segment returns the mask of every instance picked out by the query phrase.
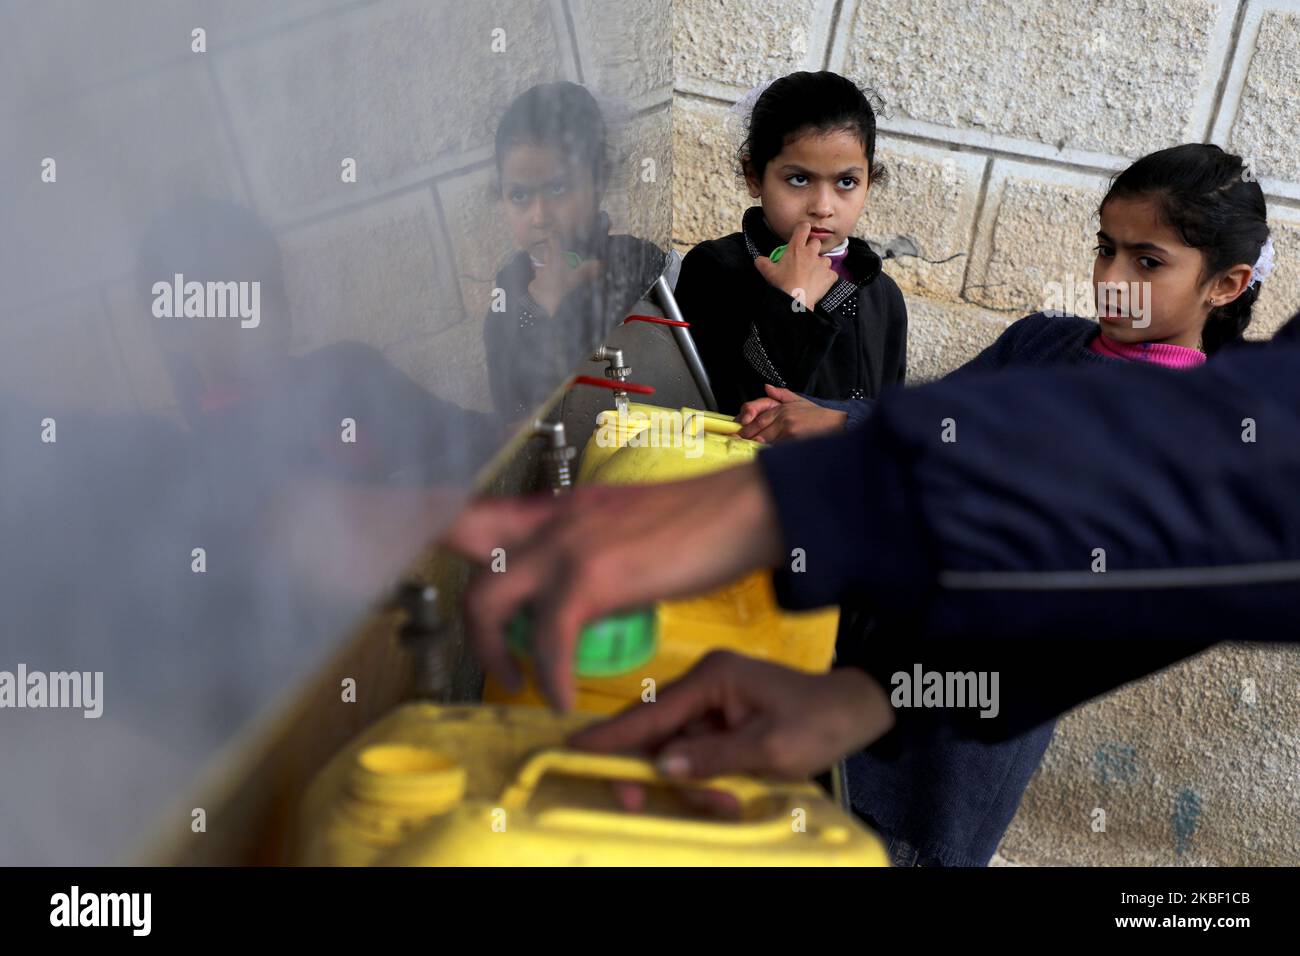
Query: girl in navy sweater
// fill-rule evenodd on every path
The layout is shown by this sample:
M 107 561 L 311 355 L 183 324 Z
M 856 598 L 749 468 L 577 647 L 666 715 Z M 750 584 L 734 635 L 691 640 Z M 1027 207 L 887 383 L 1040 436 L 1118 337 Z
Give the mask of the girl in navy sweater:
M 864 241 L 853 235 L 872 186 L 882 180 L 883 170 L 875 161 L 876 117 L 867 96 L 849 80 L 831 72 L 799 72 L 776 80 L 756 99 L 740 154 L 740 167 L 751 197 L 760 201 L 743 215 L 741 232 L 697 244 L 684 259 L 675 295 L 696 341 L 720 410 L 735 414 L 743 402 L 762 396 L 767 384 L 830 399 L 869 399 L 905 378 L 907 313 L 899 288 L 881 270 L 881 260 Z
M 1263 190 L 1246 176 L 1242 160 L 1212 145 L 1188 144 L 1156 152 L 1137 161 L 1115 179 L 1102 202 L 1093 276 L 1099 322 L 1057 312 L 1040 312 L 1015 322 L 990 346 L 951 375 L 977 374 L 1011 366 L 1146 364 L 1177 370 L 1195 368 L 1221 349 L 1239 341 L 1251 319 L 1252 307 L 1273 264 Z M 942 735 L 902 751 L 886 739 L 848 760 L 848 784 L 854 809 L 885 835 L 895 863 L 914 865 L 985 865 L 994 853 L 1051 738 L 1054 721 L 996 744 Z M 868 413 L 869 402 L 849 402 L 830 410 L 788 392 L 747 404 L 739 417 L 748 424 L 742 435 L 765 440 L 839 427 Z M 839 650 L 841 659 L 874 662 L 874 635 Z M 1092 653 L 1090 648 L 1060 647 L 1061 661 Z M 925 647 L 920 645 L 916 659 L 925 661 Z

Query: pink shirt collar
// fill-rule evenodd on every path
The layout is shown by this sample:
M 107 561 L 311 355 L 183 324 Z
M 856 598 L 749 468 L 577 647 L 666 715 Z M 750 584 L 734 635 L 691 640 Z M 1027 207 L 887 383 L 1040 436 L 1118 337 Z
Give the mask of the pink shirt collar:
M 1094 337 L 1089 345 L 1091 351 L 1110 357 L 1127 361 L 1140 362 L 1175 369 L 1188 369 L 1197 367 L 1205 363 L 1207 356 L 1201 350 L 1165 343 L 1154 343 L 1150 342 L 1132 343 L 1119 342 L 1109 338 L 1103 332 Z

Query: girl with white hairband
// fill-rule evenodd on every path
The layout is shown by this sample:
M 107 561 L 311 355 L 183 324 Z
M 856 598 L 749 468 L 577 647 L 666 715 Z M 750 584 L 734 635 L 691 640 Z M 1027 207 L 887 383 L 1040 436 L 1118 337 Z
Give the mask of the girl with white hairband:
M 1117 360 L 1181 370 L 1197 367 L 1221 349 L 1240 340 L 1251 321 L 1253 306 L 1274 263 L 1264 193 L 1241 159 L 1212 144 L 1193 143 L 1168 148 L 1143 156 L 1115 177 L 1101 203 L 1093 269 L 1097 322 L 1058 311 L 1040 312 L 1015 322 L 990 347 L 952 374 L 1024 365 L 1087 364 Z

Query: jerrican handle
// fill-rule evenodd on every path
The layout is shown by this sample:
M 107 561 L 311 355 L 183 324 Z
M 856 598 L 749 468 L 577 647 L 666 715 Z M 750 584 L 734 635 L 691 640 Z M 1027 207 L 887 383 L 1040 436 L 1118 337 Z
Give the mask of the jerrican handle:
M 545 773 L 557 771 L 573 776 L 606 780 L 665 785 L 682 786 L 682 781 L 663 776 L 649 759 L 625 755 L 599 754 L 560 748 L 549 748 L 538 751 L 528 758 L 502 794 L 499 803 L 507 811 L 520 809 L 527 804 Z M 773 795 L 771 786 L 750 778 L 739 776 L 724 776 L 690 782 L 688 786 L 725 792 L 735 797 L 743 805 L 761 797 Z

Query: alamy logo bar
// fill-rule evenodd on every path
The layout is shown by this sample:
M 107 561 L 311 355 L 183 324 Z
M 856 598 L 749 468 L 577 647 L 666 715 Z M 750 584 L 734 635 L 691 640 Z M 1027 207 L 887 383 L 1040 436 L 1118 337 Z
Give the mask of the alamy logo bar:
M 130 927 L 134 936 L 148 936 L 151 931 L 151 893 L 104 893 L 82 892 L 78 885 L 72 885 L 68 893 L 56 893 L 51 898 L 50 925 L 56 927 Z

